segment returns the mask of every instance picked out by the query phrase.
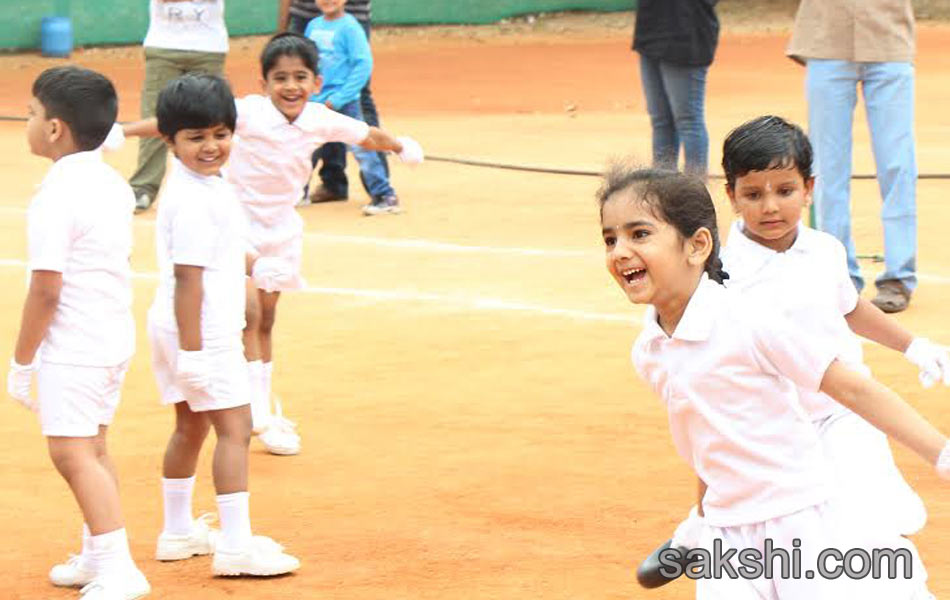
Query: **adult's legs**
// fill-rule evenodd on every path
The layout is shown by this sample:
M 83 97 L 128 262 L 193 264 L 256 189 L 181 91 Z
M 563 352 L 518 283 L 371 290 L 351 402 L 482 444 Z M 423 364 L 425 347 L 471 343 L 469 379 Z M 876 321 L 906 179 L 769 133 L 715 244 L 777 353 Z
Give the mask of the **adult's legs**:
M 814 197 L 817 219 L 816 227 L 836 237 L 846 248 L 849 272 L 856 288 L 860 291 L 864 283 L 857 260 L 851 229 L 850 186 L 852 167 L 852 139 L 853 113 L 857 100 L 857 85 L 859 78 L 859 64 L 847 61 L 809 59 L 806 68 L 806 93 L 809 115 L 809 135 L 813 146 L 816 178 Z
M 878 182 L 883 204 L 881 214 L 884 232 L 885 269 L 876 282 L 899 280 L 909 290 L 913 291 L 917 285 L 916 267 L 917 233 L 916 204 L 916 189 L 917 171 L 914 136 L 914 70 L 911 63 L 904 62 L 864 63 L 863 92 L 878 177 Z
M 679 139 L 674 122 L 673 114 L 664 84 L 659 62 L 640 54 L 640 76 L 648 113 L 650 117 L 652 129 L 652 158 L 654 166 L 663 168 L 676 169 L 679 151 Z
M 701 176 L 706 176 L 708 169 L 709 138 L 705 122 L 705 95 L 707 67 L 689 67 L 663 62 L 659 66 L 669 105 L 672 112 L 676 136 L 682 141 L 685 158 L 685 172 Z

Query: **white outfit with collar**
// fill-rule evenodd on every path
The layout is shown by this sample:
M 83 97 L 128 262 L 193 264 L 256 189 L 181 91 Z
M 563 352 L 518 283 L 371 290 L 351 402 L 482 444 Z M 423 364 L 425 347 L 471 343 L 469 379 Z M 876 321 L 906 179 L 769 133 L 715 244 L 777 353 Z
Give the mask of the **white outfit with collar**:
M 850 329 L 845 318 L 857 305 L 858 295 L 849 275 L 844 247 L 831 235 L 800 225 L 797 238 L 786 252 L 776 252 L 748 238 L 742 231 L 743 223 L 737 220 L 732 226 L 727 243 L 722 252 L 724 267 L 730 277 L 724 284 L 757 305 L 775 307 L 802 332 L 834 341 L 839 361 L 869 376 L 870 370 L 864 365 L 860 340 Z M 926 522 L 926 510 L 920 498 L 906 482 L 895 464 L 886 436 L 863 419 L 821 392 L 799 389 L 799 398 L 815 425 L 835 472 L 835 485 L 848 509 L 863 512 L 865 520 L 878 524 L 892 524 L 900 534 L 909 535 L 918 532 Z
M 111 424 L 120 396 L 120 390 L 127 366 L 135 347 L 135 324 L 131 309 L 132 301 L 131 270 L 133 195 L 131 188 L 121 175 L 103 161 L 99 150 L 66 155 L 55 162 L 46 175 L 28 209 L 29 270 L 59 272 L 62 276 L 62 286 L 56 310 L 37 355 L 40 365 L 37 375 L 40 421 L 45 436 L 85 437 L 97 435 L 99 426 Z
M 669 336 L 658 326 L 656 309 L 647 307 L 643 330 L 633 347 L 632 358 L 639 374 L 655 389 L 668 409 L 670 428 L 676 449 L 708 487 L 703 502 L 706 526 L 700 540 L 707 550 L 717 538 L 729 549 L 763 548 L 767 538 L 791 552 L 793 539 L 801 539 L 802 568 L 814 568 L 818 553 L 826 548 L 905 548 L 909 543 L 899 536 L 863 530 L 829 499 L 830 475 L 817 432 L 799 402 L 797 388 L 817 391 L 825 372 L 836 357 L 833 345 L 819 335 L 808 335 L 790 325 L 778 314 L 771 313 L 703 276 L 674 332 Z M 698 580 L 697 599 L 837 600 L 841 598 L 911 599 L 924 585 L 927 575 L 917 559 L 912 580 L 785 579 L 725 580 Z
M 321 104 L 309 102 L 295 121 L 291 122 L 275 107 L 268 96 L 250 95 L 236 100 L 238 114 L 236 134 L 239 138 L 232 150 L 226 176 L 233 185 L 247 215 L 250 243 L 261 256 L 284 258 L 290 262 L 298 276 L 298 284 L 286 289 L 296 289 L 303 283 L 299 276 L 302 252 L 303 222 L 295 208 L 312 173 L 311 156 L 314 150 L 326 142 L 362 143 L 369 134 L 369 125 L 333 111 Z

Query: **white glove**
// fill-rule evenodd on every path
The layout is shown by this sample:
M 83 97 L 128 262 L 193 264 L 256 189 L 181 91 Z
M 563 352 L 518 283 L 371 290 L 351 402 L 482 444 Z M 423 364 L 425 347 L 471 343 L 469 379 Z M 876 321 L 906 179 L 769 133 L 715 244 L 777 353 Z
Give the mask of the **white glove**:
M 699 547 L 701 533 L 705 523 L 702 517 L 698 515 L 698 508 L 693 505 L 687 518 L 677 526 L 671 541 L 671 547 L 676 548 L 684 548 L 691 549 Z
M 205 390 L 209 387 L 210 381 L 209 367 L 206 355 L 203 350 L 195 351 L 187 351 L 179 349 L 177 356 L 177 366 L 176 373 L 179 383 L 192 390 Z
M 927 339 L 918 337 L 913 339 L 903 355 L 920 369 L 919 379 L 924 388 L 930 388 L 941 380 L 944 385 L 950 385 L 950 357 L 945 347 L 936 344 Z
M 408 165 L 415 165 L 422 164 L 424 160 L 424 153 L 420 144 L 410 137 L 400 137 L 396 139 L 402 144 L 403 149 L 398 155 L 401 161 Z
M 938 474 L 941 478 L 950 480 L 950 442 L 948 442 L 938 457 L 937 461 L 935 466 Z
M 276 257 L 260 257 L 254 263 L 252 270 L 252 280 L 257 288 L 269 293 L 273 292 L 300 289 L 303 285 L 303 279 L 296 273 L 292 264 L 287 260 Z
M 31 395 L 32 379 L 34 368 L 34 364 L 26 365 L 20 365 L 13 359 L 10 360 L 10 369 L 8 373 L 7 384 L 8 393 L 11 397 L 30 410 L 36 412 L 38 408 L 36 401 L 32 399 Z
M 114 152 L 119 150 L 123 147 L 126 140 L 122 126 L 118 123 L 114 123 L 109 133 L 101 146 L 102 150 L 109 152 Z

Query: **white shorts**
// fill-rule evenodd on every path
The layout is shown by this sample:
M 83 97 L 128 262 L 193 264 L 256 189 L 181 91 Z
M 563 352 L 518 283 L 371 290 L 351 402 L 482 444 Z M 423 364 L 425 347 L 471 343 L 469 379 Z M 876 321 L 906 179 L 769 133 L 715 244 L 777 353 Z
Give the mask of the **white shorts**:
M 204 346 L 209 358 L 210 382 L 208 389 L 199 391 L 191 390 L 179 385 L 176 375 L 177 357 L 179 349 L 179 341 L 177 332 L 166 330 L 156 326 L 150 321 L 148 325 L 148 332 L 152 353 L 152 365 L 162 404 L 169 405 L 185 401 L 193 412 L 230 409 L 250 403 L 249 381 L 243 349 L 239 337 L 226 343 L 217 343 L 205 340 Z
M 766 540 L 771 540 L 772 549 L 785 549 L 792 558 L 797 548 L 800 559 L 800 576 L 782 577 L 782 559 L 773 558 L 773 578 L 733 579 L 728 577 L 697 580 L 696 600 L 839 600 L 857 598 L 864 600 L 923 600 L 930 597 L 926 587 L 927 573 L 913 544 L 907 539 L 895 534 L 882 534 L 879 529 L 869 528 L 849 511 L 837 509 L 833 503 L 824 503 L 795 513 L 758 523 L 723 528 L 704 526 L 700 546 L 708 551 L 713 548 L 713 540 L 719 539 L 724 549 L 754 549 L 764 553 Z M 820 555 L 825 549 L 838 549 L 843 555 L 856 548 L 870 552 L 876 549 L 890 549 L 909 552 L 912 578 L 903 579 L 904 560 L 896 560 L 898 579 L 889 579 L 886 574 L 889 563 L 882 562 L 885 577 L 856 579 L 843 575 L 836 579 L 826 579 L 816 573 Z M 842 562 L 837 556 L 825 559 L 825 569 L 840 569 Z M 854 558 L 851 567 L 858 570 L 863 568 L 861 558 Z M 742 565 L 733 557 L 732 563 L 737 573 Z M 812 570 L 816 575 L 811 580 L 803 575 Z M 785 561 L 788 566 L 792 569 L 792 561 Z
M 292 267 L 295 277 L 292 283 L 283 287 L 279 291 L 294 291 L 303 288 L 305 283 L 301 275 L 301 271 L 303 240 L 303 221 L 294 209 L 286 219 L 278 223 L 264 223 L 254 219 L 252 213 L 247 211 L 249 243 L 261 257 L 276 257 L 287 261 Z
M 852 411 L 847 411 L 816 423 L 824 451 L 832 465 L 838 505 L 859 513 L 862 520 L 880 526 L 889 526 L 900 535 L 911 535 L 923 528 L 927 519 L 926 509 L 920 497 L 905 480 L 896 465 L 886 436 Z
M 121 388 L 129 365 L 127 361 L 117 366 L 107 367 L 78 366 L 44 362 L 40 366 L 37 373 L 37 390 L 39 405 L 39 416 L 43 435 L 49 437 L 92 437 L 98 435 L 100 426 L 107 426 L 111 424 L 120 401 Z

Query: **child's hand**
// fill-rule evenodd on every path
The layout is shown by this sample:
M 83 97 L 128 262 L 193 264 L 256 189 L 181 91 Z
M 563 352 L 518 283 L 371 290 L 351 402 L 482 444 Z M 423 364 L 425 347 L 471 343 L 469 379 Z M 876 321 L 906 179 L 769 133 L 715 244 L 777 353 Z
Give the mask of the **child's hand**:
M 27 365 L 21 365 L 11 358 L 7 381 L 7 387 L 8 393 L 11 397 L 30 410 L 36 412 L 38 408 L 36 403 L 31 396 L 32 379 L 34 368 L 33 364 Z
M 420 144 L 410 137 L 400 137 L 396 139 L 404 147 L 398 155 L 401 161 L 409 165 L 415 165 L 423 163 L 424 159 L 424 153 Z
M 177 364 L 176 373 L 178 381 L 183 385 L 192 390 L 206 390 L 210 384 L 210 377 L 209 368 L 206 355 L 203 350 L 193 351 L 187 351 L 179 349 L 177 356 Z
M 123 127 L 117 123 L 115 123 L 110 130 L 110 132 L 101 146 L 102 150 L 109 152 L 114 152 L 120 150 L 123 146 L 126 140 Z
M 686 520 L 679 524 L 675 531 L 670 545 L 674 548 L 685 548 L 690 549 L 697 548 L 700 543 L 700 537 L 702 530 L 705 525 L 703 518 L 698 515 L 698 510 L 696 506 L 693 506 Z
M 937 345 L 927 339 L 918 337 L 913 339 L 904 354 L 906 358 L 920 369 L 919 378 L 925 388 L 931 387 L 941 380 L 945 385 L 950 385 L 950 357 L 945 347 Z

